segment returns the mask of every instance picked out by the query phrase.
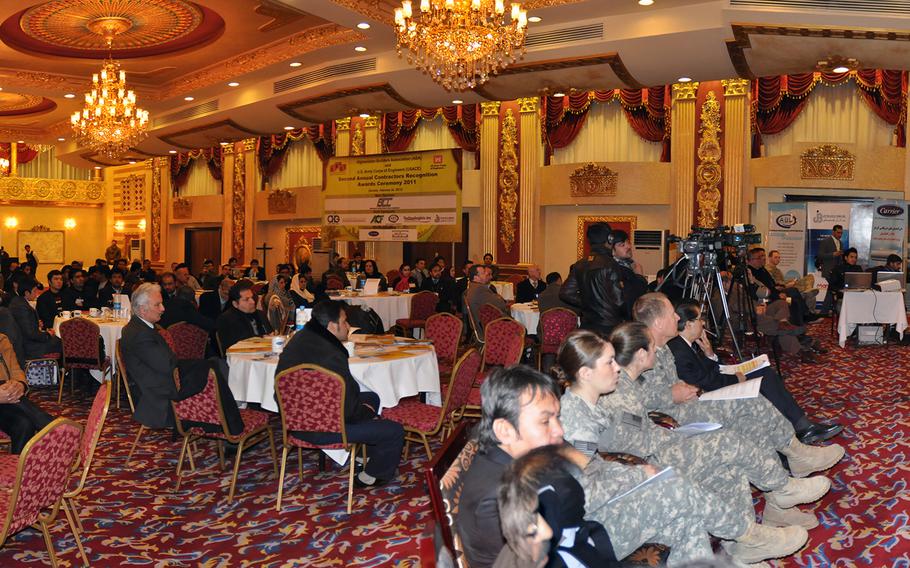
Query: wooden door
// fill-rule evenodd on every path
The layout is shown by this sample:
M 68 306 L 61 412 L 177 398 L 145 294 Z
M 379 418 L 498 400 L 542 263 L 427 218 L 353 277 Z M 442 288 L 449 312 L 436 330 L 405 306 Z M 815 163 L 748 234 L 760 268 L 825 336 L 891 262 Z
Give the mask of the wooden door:
M 201 270 L 204 260 L 209 259 L 213 260 L 217 269 L 223 262 L 221 256 L 221 228 L 214 227 L 210 228 L 185 229 L 185 248 L 184 261 L 190 269 L 191 274 L 198 274 Z

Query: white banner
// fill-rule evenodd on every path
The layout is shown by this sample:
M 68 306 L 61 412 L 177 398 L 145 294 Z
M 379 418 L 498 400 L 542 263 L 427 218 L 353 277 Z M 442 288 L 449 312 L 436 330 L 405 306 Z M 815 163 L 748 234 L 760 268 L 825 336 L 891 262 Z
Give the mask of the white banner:
M 907 202 L 903 200 L 875 200 L 871 233 L 870 260 L 873 265 L 880 265 L 885 263 L 888 256 L 893 253 L 904 259 L 904 243 L 906 243 L 907 213 Z
M 777 250 L 781 256 L 781 261 L 778 267 L 784 275 L 785 280 L 798 279 L 804 274 L 805 267 L 806 219 L 806 203 L 769 203 L 768 208 L 769 217 L 768 224 L 767 247 L 768 251 Z

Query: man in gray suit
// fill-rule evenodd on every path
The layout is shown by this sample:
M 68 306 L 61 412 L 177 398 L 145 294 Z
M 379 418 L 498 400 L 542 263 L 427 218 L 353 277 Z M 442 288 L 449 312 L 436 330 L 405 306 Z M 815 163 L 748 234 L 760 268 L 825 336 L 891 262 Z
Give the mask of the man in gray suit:
M 821 261 L 821 271 L 823 276 L 830 282 L 835 268 L 843 262 L 843 249 L 841 239 L 843 232 L 843 227 L 840 225 L 833 225 L 831 236 L 820 241 L 817 258 Z M 830 312 L 833 302 L 833 295 L 830 287 L 825 296 L 820 312 L 821 316 L 827 316 Z
M 492 278 L 492 269 L 487 265 L 474 264 L 468 272 L 469 283 L 466 292 L 466 308 L 470 310 L 472 318 L 477 326 L 478 339 L 483 340 L 483 331 L 479 316 L 481 307 L 485 304 L 491 304 L 498 308 L 503 314 L 507 314 L 507 304 L 503 298 L 496 293 L 492 291 L 489 284 Z

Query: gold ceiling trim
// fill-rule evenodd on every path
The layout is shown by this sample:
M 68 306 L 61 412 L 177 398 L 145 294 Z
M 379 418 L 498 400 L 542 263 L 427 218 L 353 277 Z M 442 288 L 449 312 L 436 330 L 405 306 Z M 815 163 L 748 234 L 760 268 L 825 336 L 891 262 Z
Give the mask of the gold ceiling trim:
M 261 0 L 259 4 L 253 9 L 255 13 L 272 19 L 270 21 L 260 26 L 258 30 L 263 33 L 272 31 L 293 23 L 308 16 L 308 13 L 291 7 L 272 0 Z
M 97 181 L 9 177 L 2 177 L 0 181 L 0 200 L 9 201 L 21 201 L 38 202 L 44 205 L 51 203 L 57 204 L 61 203 L 72 204 L 83 202 L 96 203 L 104 203 L 105 193 L 103 184 Z
M 383 83 L 338 90 L 312 97 L 305 98 L 279 105 L 278 109 L 292 117 L 311 123 L 318 123 L 323 121 L 313 115 L 308 116 L 299 110 L 303 108 L 347 97 L 382 92 L 407 108 L 420 108 L 418 105 L 406 99 L 388 83 Z

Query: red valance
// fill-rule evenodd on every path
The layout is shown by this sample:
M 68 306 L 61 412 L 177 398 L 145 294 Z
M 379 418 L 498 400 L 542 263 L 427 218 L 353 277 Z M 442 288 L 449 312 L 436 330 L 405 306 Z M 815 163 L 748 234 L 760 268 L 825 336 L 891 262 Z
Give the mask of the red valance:
M 170 156 L 170 171 L 172 183 L 172 188 L 175 194 L 178 188 L 186 183 L 192 161 L 199 159 L 205 159 L 207 164 L 210 175 L 217 181 L 222 181 L 223 177 L 223 147 L 220 145 L 212 148 L 192 150 L 188 152 L 183 152 Z
M 37 149 L 31 147 L 26 144 L 17 143 L 17 152 L 16 161 L 17 165 L 25 164 L 35 159 L 39 153 Z M 11 159 L 11 147 L 12 143 L 0 143 L 0 157 L 8 160 Z
M 416 134 L 420 120 L 433 120 L 441 115 L 457 145 L 467 151 L 478 152 L 478 104 L 462 104 L 442 107 L 435 109 L 413 109 L 399 112 L 383 114 L 382 123 L 382 137 L 385 151 L 393 152 L 406 151 L 410 146 Z
M 303 128 L 294 129 L 283 133 L 259 137 L 257 141 L 257 154 L 258 162 L 263 179 L 266 180 L 279 171 L 285 159 L 287 150 L 293 142 L 308 138 L 314 145 L 321 160 L 325 161 L 334 154 L 334 120 L 326 123 Z

